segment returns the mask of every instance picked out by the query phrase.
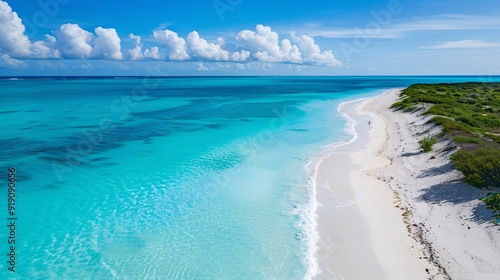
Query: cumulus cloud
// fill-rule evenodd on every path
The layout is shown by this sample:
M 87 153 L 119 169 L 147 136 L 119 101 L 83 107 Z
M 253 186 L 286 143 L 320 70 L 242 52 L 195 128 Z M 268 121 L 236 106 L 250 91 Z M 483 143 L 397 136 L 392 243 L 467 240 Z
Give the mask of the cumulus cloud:
M 137 35 L 134 35 L 132 32 L 130 35 L 129 33 L 129 37 L 134 45 L 137 46 L 141 45 L 141 37 Z
M 59 55 L 64 58 L 77 59 L 93 58 L 98 59 L 120 60 L 124 57 L 121 52 L 121 40 L 114 28 L 109 28 L 97 27 L 95 30 L 95 35 L 83 29 L 76 24 L 69 23 L 61 25 L 59 29 L 52 32 L 56 36 L 50 38 L 50 44 L 46 44 L 45 46 L 50 45 L 54 47 Z
M 321 52 L 321 51 L 318 45 L 316 45 L 314 39 L 311 37 L 306 35 L 298 36 L 292 33 L 292 37 L 293 41 L 297 44 L 299 49 L 302 54 L 303 61 L 310 64 L 317 65 L 339 66 L 342 65 L 341 62 L 336 59 L 331 51 L 327 51 Z
M 314 39 L 306 35 L 298 36 L 292 33 L 292 39 L 294 44 L 288 39 L 284 39 L 280 42 L 278 33 L 274 31 L 268 26 L 259 25 L 256 26 L 256 31 L 246 30 L 239 32 L 236 38 L 248 49 L 253 53 L 253 57 L 258 61 L 265 62 L 285 62 L 301 64 L 323 65 L 334 66 L 341 65 L 340 61 L 336 59 L 331 51 L 327 51 L 321 52 L 319 46 L 315 44 Z
M 199 34 L 195 30 L 187 35 L 187 41 L 189 45 L 191 53 L 196 57 L 209 60 L 221 61 L 227 61 L 229 58 L 229 51 L 223 50 L 220 44 L 224 44 L 226 42 L 221 38 L 219 38 L 218 41 L 219 44 L 209 43 L 204 39 L 200 38 Z
M 130 49 L 127 51 L 130 59 L 133 60 L 139 60 L 144 58 L 144 56 L 142 52 L 141 46 L 136 46 L 132 49 Z
M 22 23 L 21 19 L 18 17 L 17 13 L 12 11 L 11 7 L 6 2 L 0 1 L 0 48 L 3 52 L 7 53 L 11 56 L 20 57 L 27 57 L 31 55 L 31 44 L 28 38 L 24 33 L 25 27 Z
M 241 50 L 243 51 L 237 52 L 232 53 L 231 58 L 232 61 L 242 62 L 247 60 L 250 56 L 250 52 L 245 50 Z
M 236 38 L 248 49 L 252 52 L 255 59 L 262 62 L 285 62 L 303 64 L 321 65 L 336 66 L 342 64 L 336 59 L 331 51 L 327 51 L 321 52 L 319 46 L 315 44 L 314 39 L 306 35 L 298 36 L 292 33 L 292 39 L 294 44 L 288 39 L 283 39 L 280 43 L 278 33 L 274 31 L 268 26 L 256 25 L 256 31 L 246 30 L 239 32 Z
M 175 60 L 180 61 L 185 60 L 190 58 L 187 52 L 187 47 L 186 42 L 183 38 L 179 37 L 177 33 L 166 29 L 164 30 L 160 30 L 154 31 L 153 35 L 154 37 L 160 45 L 160 46 L 168 48 L 169 53 L 168 56 L 170 60 Z
M 45 35 L 45 40 L 31 43 L 29 39 L 24 33 L 25 27 L 16 12 L 13 12 L 10 6 L 5 1 L 0 1 L 0 35 L 0 52 L 14 58 L 73 58 L 82 59 L 87 58 L 112 59 L 122 59 L 120 40 L 115 29 L 98 27 L 95 30 L 97 36 L 81 28 L 76 24 L 69 23 L 61 25 L 59 29 L 53 32 L 55 36 Z
M 143 45 L 141 42 L 142 38 L 139 36 L 132 33 L 130 35 L 129 33 L 129 38 L 134 46 L 132 49 L 127 50 L 129 60 L 153 59 L 157 60 L 162 58 L 159 52 L 159 48 L 155 46 L 156 47 L 151 47 L 142 51 Z
M 269 27 L 260 24 L 256 26 L 255 30 L 244 30 L 239 32 L 236 37 L 218 38 L 214 41 L 210 42 L 203 38 L 195 30 L 188 34 L 185 39 L 173 31 L 166 29 L 154 31 L 152 35 L 156 42 L 145 47 L 140 36 L 132 34 L 128 36 L 131 47 L 122 53 L 121 46 L 121 40 L 116 29 L 99 27 L 95 28 L 94 33 L 88 31 L 73 23 L 67 23 L 54 30 L 53 35 L 46 35 L 44 40 L 32 43 L 25 34 L 25 27 L 19 17 L 4 0 L 0 0 L 0 53 L 2 65 L 19 66 L 23 62 L 18 59 L 34 58 L 39 59 L 55 58 L 62 59 L 70 59 L 141 60 L 146 59 L 180 61 L 193 60 L 203 62 L 249 62 L 254 61 L 268 63 L 286 63 L 337 66 L 342 64 L 334 56 L 331 51 L 322 51 L 311 36 L 304 35 L 298 36 L 293 33 L 287 38 L 280 38 L 279 34 Z M 473 45 L 477 47 L 486 45 L 476 42 L 464 42 L 459 45 Z
M 25 30 L 25 27 L 16 12 L 13 12 L 10 6 L 5 1 L 0 1 L 0 54 L 7 54 L 9 59 L 4 61 L 8 61 L 7 65 L 17 66 L 21 63 L 13 62 L 12 58 L 59 58 L 59 52 L 53 48 L 53 45 L 55 38 L 46 34 L 46 41 L 36 41 L 35 43 L 31 43 L 28 37 L 24 34 Z
M 151 47 L 151 48 L 144 51 L 144 55 L 146 58 L 155 59 L 161 59 L 159 52 L 159 51 L 158 47 Z
M 131 60 L 139 60 L 144 58 L 144 53 L 143 55 L 142 50 L 141 37 L 133 34 L 134 33 L 129 34 L 129 38 L 130 38 L 135 48 L 127 50 L 128 56 Z
M 162 58 L 160 55 L 158 47 L 151 47 L 148 49 L 142 50 L 143 46 L 141 42 L 142 38 L 139 36 L 132 33 L 130 35 L 129 33 L 129 38 L 134 46 L 132 49 L 127 50 L 128 55 L 127 57 L 131 60 L 153 59 L 157 60 Z
M 243 50 L 232 52 L 223 48 L 226 43 L 225 38 L 217 38 L 215 43 L 208 42 L 206 39 L 200 37 L 199 33 L 195 31 L 192 32 L 187 35 L 186 40 L 173 31 L 166 29 L 164 30 L 158 30 L 153 33 L 153 36 L 159 44 L 159 46 L 165 48 L 167 53 L 165 56 L 170 60 L 179 61 L 194 59 L 210 61 L 236 61 L 240 62 L 245 61 L 250 57 L 250 52 L 246 50 Z M 152 47 L 149 51 L 145 51 L 144 56 L 148 58 L 160 59 L 162 55 L 158 53 L 158 48 Z
M 0 56 L 0 66 L 17 67 L 25 67 L 26 65 L 23 61 L 11 58 L 9 55 L 5 54 L 1 55 Z
M 50 35 L 46 34 L 45 36 L 45 40 L 43 41 L 37 41 L 31 45 L 32 52 L 31 56 L 35 58 L 60 58 L 60 54 L 59 50 L 56 49 L 56 38 Z
M 239 41 L 243 43 L 245 47 L 253 53 L 254 57 L 261 61 L 272 62 L 284 61 L 284 59 L 280 49 L 279 42 L 279 36 L 276 32 L 272 31 L 270 27 L 264 26 L 260 24 L 256 26 L 256 31 L 246 30 L 240 31 L 236 37 Z
M 302 60 L 302 55 L 297 46 L 291 44 L 290 40 L 286 39 L 283 39 L 281 43 L 280 50 L 281 54 L 282 54 L 284 59 L 288 61 L 293 62 L 300 63 Z
M 53 32 L 57 39 L 57 48 L 61 54 L 65 58 L 77 58 L 79 59 L 88 58 L 92 50 L 91 44 L 94 39 L 94 35 L 87 31 L 82 29 L 76 24 L 69 23 L 67 24 L 63 24 L 59 29 Z
M 113 28 L 106 28 L 98 27 L 94 30 L 97 36 L 93 42 L 94 45 L 89 55 L 90 57 L 94 58 L 105 59 L 120 60 L 122 59 L 121 46 L 121 41 L 115 29 Z

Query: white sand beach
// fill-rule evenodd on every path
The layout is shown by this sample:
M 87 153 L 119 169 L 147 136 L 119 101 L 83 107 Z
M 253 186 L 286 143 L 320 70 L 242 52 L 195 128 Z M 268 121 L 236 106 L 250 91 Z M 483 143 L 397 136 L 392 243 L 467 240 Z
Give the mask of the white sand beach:
M 453 169 L 449 157 L 453 151 L 446 142 L 440 141 L 430 153 L 421 153 L 418 141 L 426 135 L 439 133 L 439 128 L 426 123 L 429 117 L 420 116 L 421 112 L 413 113 L 395 112 L 388 108 L 398 98 L 399 88 L 381 95 L 361 101 L 344 104 L 341 110 L 356 122 L 357 139 L 351 143 L 336 148 L 332 156 L 323 160 L 319 167 L 317 176 L 318 226 L 320 237 L 317 254 L 320 272 L 317 279 L 500 279 L 500 228 L 490 223 L 492 215 L 478 199 L 488 192 L 463 184 L 460 180 L 461 173 Z

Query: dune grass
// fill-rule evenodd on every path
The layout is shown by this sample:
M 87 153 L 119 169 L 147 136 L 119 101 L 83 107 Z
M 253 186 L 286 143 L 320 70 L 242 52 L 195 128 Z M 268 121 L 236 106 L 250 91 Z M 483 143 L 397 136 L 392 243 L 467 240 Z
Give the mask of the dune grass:
M 471 185 L 481 188 L 490 188 L 497 191 L 482 199 L 495 214 L 497 219 L 500 219 L 500 97 L 500 83 L 484 83 L 471 82 L 467 83 L 443 84 L 415 84 L 402 91 L 400 100 L 390 107 L 397 110 L 414 111 L 420 108 L 427 108 L 423 114 L 432 115 L 431 123 L 441 126 L 442 131 L 441 135 L 454 141 L 460 150 L 453 155 L 451 159 L 456 168 L 464 174 L 464 180 Z M 419 142 L 424 151 L 431 151 L 435 138 L 426 137 Z
M 426 152 L 432 151 L 432 147 L 436 142 L 437 144 L 437 138 L 435 137 L 425 137 L 425 138 L 419 141 L 420 147 Z

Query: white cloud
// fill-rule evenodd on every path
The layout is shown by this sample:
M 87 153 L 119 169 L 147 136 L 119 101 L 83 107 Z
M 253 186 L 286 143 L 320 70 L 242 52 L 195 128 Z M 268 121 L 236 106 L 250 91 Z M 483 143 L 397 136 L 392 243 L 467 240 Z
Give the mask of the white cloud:
M 144 51 L 144 57 L 152 59 L 161 59 L 159 52 L 159 51 L 158 47 L 151 47 L 151 48 Z
M 500 43 L 493 43 L 487 42 L 480 40 L 462 40 L 458 41 L 449 41 L 441 43 L 438 43 L 432 46 L 422 47 L 419 48 L 423 49 L 443 49 L 474 48 L 491 48 L 500 47 Z
M 130 36 L 129 37 L 134 45 L 137 46 L 141 44 L 141 37 L 137 35 L 135 35 L 132 33 L 128 35 Z
M 103 59 L 120 60 L 122 59 L 121 46 L 121 41 L 115 29 L 113 28 L 106 28 L 98 27 L 94 30 L 97 36 L 93 41 L 94 45 L 88 57 Z
M 218 37 L 217 40 L 217 44 L 221 46 L 227 45 L 226 44 L 226 40 L 224 38 L 220 37 Z
M 283 56 L 281 53 L 279 43 L 279 36 L 276 32 L 272 31 L 270 27 L 261 25 L 260 24 L 256 26 L 256 31 L 246 30 L 240 31 L 236 37 L 239 41 L 243 43 L 246 48 L 250 50 L 259 61 L 274 62 L 283 61 Z
M 5 2 L 0 0 L 0 54 L 3 53 L 8 54 L 9 57 L 22 58 L 59 58 L 59 53 L 57 50 L 53 49 L 54 37 L 46 35 L 46 41 L 38 41 L 32 44 L 29 39 L 24 33 L 25 31 L 25 27 L 15 11 L 14 13 L 10 6 Z
M 257 25 L 255 31 L 245 30 L 238 33 L 236 37 L 217 38 L 215 42 L 209 42 L 203 38 L 195 31 L 189 33 L 185 39 L 179 36 L 176 32 L 166 29 L 153 31 L 153 38 L 157 41 L 157 46 L 153 45 L 144 46 L 140 37 L 130 33 L 128 37 L 133 46 L 122 53 L 121 41 L 116 29 L 99 27 L 95 28 L 94 33 L 85 30 L 77 24 L 69 23 L 61 25 L 59 29 L 52 31 L 54 36 L 46 35 L 44 40 L 32 43 L 25 34 L 25 27 L 19 17 L 4 0 L 0 0 L 0 52 L 2 65 L 19 66 L 23 62 L 17 59 L 31 58 L 44 59 L 54 58 L 67 59 L 94 59 L 117 60 L 127 59 L 134 60 L 153 59 L 157 60 L 166 59 L 173 61 L 199 60 L 201 62 L 246 62 L 250 61 L 323 65 L 335 66 L 341 64 L 335 58 L 331 51 L 322 51 L 315 43 L 313 38 L 305 35 L 299 36 L 292 34 L 291 38 L 280 39 L 278 33 L 272 30 L 269 26 Z
M 141 37 L 133 34 L 132 32 L 130 35 L 129 33 L 129 38 L 131 39 L 132 43 L 134 46 L 134 48 L 132 49 L 127 50 L 129 60 L 139 60 L 144 59 L 144 55 L 142 51 Z
M 127 50 L 127 52 L 129 56 L 130 60 L 139 60 L 144 58 L 144 56 L 142 52 L 141 46 L 136 46 L 132 49 Z
M 56 46 L 56 38 L 47 34 L 45 36 L 45 41 L 37 41 L 31 45 L 32 52 L 31 57 L 38 58 L 59 58 L 60 56 L 60 51 L 55 48 Z
M 26 65 L 23 61 L 11 58 L 8 54 L 2 54 L 4 55 L 0 55 L 0 66 L 17 67 L 26 67 Z
M 183 38 L 179 37 L 177 33 L 169 30 L 158 30 L 153 33 L 154 37 L 162 47 L 167 47 L 169 51 L 168 56 L 170 60 L 175 60 L 180 61 L 185 60 L 190 58 L 187 53 L 187 49 L 186 42 Z
M 491 29 L 498 29 L 500 26 L 500 17 L 484 16 L 462 15 L 454 15 L 447 14 L 443 15 L 433 16 L 422 18 L 415 18 L 405 21 L 396 23 L 394 27 L 395 31 L 403 32 L 412 31 L 422 31 L 445 30 L 468 30 Z
M 22 23 L 21 19 L 18 17 L 17 13 L 12 11 L 11 7 L 5 1 L 0 1 L 0 50 L 12 56 L 19 57 L 27 57 L 31 55 L 31 44 L 28 38 L 24 33 L 25 27 Z
M 306 35 L 298 36 L 292 34 L 293 41 L 297 44 L 299 48 L 303 58 L 304 62 L 309 63 L 315 65 L 319 65 L 338 66 L 342 65 L 341 62 L 336 59 L 331 51 L 327 51 L 321 52 L 319 46 L 315 44 L 315 42 L 313 38 Z
M 45 41 L 38 41 L 31 43 L 28 37 L 24 34 L 25 28 L 21 20 L 6 2 L 0 0 L 0 52 L 8 54 L 9 57 L 22 58 L 84 58 L 121 59 L 122 55 L 120 49 L 120 40 L 114 28 L 105 29 L 101 27 L 96 28 L 97 38 L 91 33 L 82 29 L 76 24 L 69 23 L 60 26 L 59 30 L 55 30 L 54 34 L 57 38 L 47 35 Z
M 57 52 L 57 54 L 64 58 L 77 59 L 94 58 L 98 59 L 119 60 L 123 59 L 123 56 L 121 52 L 121 41 L 115 29 L 98 27 L 95 30 L 95 35 L 83 29 L 76 24 L 67 23 L 69 24 L 64 24 L 57 30 L 53 31 L 56 38 L 50 36 L 50 39 L 45 46 L 52 46 Z
M 237 63 L 234 65 L 234 69 L 240 70 L 259 71 L 268 71 L 274 68 L 275 64 L 255 61 L 249 61 L 249 62 L 242 64 L 244 63 Z M 284 67 L 292 68 L 290 67 L 292 67 L 291 63 Z M 299 66 L 301 65 L 296 65 Z
M 61 54 L 65 58 L 74 58 L 79 59 L 88 58 L 92 50 L 91 44 L 94 39 L 94 35 L 87 31 L 82 29 L 76 24 L 67 23 L 63 25 L 57 30 L 53 32 L 57 38 L 57 48 Z
M 47 41 L 38 41 L 32 44 L 29 39 L 24 33 L 26 29 L 16 12 L 13 11 L 9 4 L 0 0 L 0 53 L 4 53 L 9 55 L 9 57 L 24 58 L 55 58 L 59 57 L 59 53 L 55 50 L 52 50 L 50 47 L 52 36 L 46 36 Z
M 225 49 L 226 45 L 226 39 L 222 38 L 217 38 L 216 42 L 211 43 L 204 39 L 195 31 L 189 33 L 186 40 L 179 36 L 175 32 L 168 30 L 155 31 L 153 34 L 160 46 L 168 48 L 168 53 L 167 55 L 170 60 L 178 60 L 199 59 L 205 61 L 221 61 L 244 62 L 252 58 L 257 61 L 264 62 L 286 62 L 290 63 L 335 66 L 342 64 L 336 59 L 331 51 L 321 51 L 319 47 L 315 42 L 313 38 L 306 35 L 298 36 L 292 34 L 293 43 L 288 39 L 280 40 L 278 33 L 274 31 L 268 26 L 258 24 L 255 31 L 247 30 L 243 30 L 237 34 L 236 40 L 242 44 L 238 51 L 233 51 L 238 48 L 232 44 L 229 44 L 229 50 Z M 162 56 L 155 52 L 155 59 L 160 59 Z M 129 52 L 139 53 L 139 49 L 134 49 Z M 140 40 L 140 38 L 129 37 L 134 40 Z M 144 57 L 152 56 L 145 53 Z
M 416 32 L 427 31 L 431 32 L 457 30 L 491 30 L 500 28 L 500 17 L 488 16 L 458 15 L 437 15 L 435 16 L 421 17 L 415 18 L 401 19 L 381 22 L 374 17 L 354 28 L 346 28 L 330 27 L 322 25 L 320 26 L 306 26 L 306 28 L 298 31 L 314 37 L 318 36 L 330 38 L 361 38 L 365 37 L 382 39 L 399 38 L 403 37 L 412 32 Z
M 37 63 L 37 67 L 39 70 L 43 70 L 47 69 L 49 70 L 64 69 L 68 69 L 68 67 L 67 65 L 60 62 L 56 62 L 49 60 L 38 60 Z
M 193 31 L 194 32 L 189 33 L 187 37 L 187 42 L 189 46 L 191 53 L 193 57 L 198 57 L 204 59 L 218 61 L 227 61 L 229 58 L 229 52 L 222 49 L 221 45 L 212 43 L 208 43 L 205 39 L 201 38 L 197 32 Z M 221 44 L 225 43 L 223 39 L 219 38 L 218 42 Z
M 302 55 L 300 49 L 299 51 L 299 47 L 291 44 L 290 40 L 286 39 L 283 39 L 281 43 L 281 52 L 286 59 L 291 62 L 301 63 L 302 59 Z
M 306 35 L 297 36 L 292 32 L 292 39 L 296 45 L 292 44 L 289 39 L 283 39 L 280 44 L 278 33 L 272 31 L 270 27 L 261 25 L 256 25 L 256 31 L 245 30 L 238 33 L 237 38 L 247 48 L 253 53 L 254 58 L 259 61 L 264 62 L 288 62 L 302 64 L 325 65 L 334 66 L 341 65 L 340 61 L 336 60 L 332 52 L 328 51 L 321 52 L 319 46 L 315 44 L 314 39 Z
M 232 61 L 236 61 L 241 62 L 246 61 L 250 56 L 250 52 L 248 51 L 243 50 L 239 52 L 236 52 L 232 53 L 231 58 Z
M 323 25 L 322 23 L 307 23 L 303 25 L 309 28 L 315 28 L 319 27 Z
M 204 63 L 197 63 L 197 70 L 200 71 L 206 71 L 209 69 L 202 64 Z
M 223 48 L 225 47 L 227 41 L 223 38 L 218 37 L 215 43 L 211 43 L 203 38 L 195 31 L 189 33 L 185 40 L 184 38 L 178 36 L 178 34 L 170 30 L 160 30 L 154 32 L 153 36 L 161 46 L 167 48 L 167 57 L 171 60 L 175 60 L 179 61 L 188 60 L 193 58 L 208 61 L 234 61 L 241 62 L 245 61 L 249 58 L 251 53 L 247 50 L 243 50 L 232 52 Z M 156 50 L 154 59 L 161 59 L 161 55 Z M 146 55 L 146 50 L 143 55 L 146 57 L 153 58 L 151 54 Z

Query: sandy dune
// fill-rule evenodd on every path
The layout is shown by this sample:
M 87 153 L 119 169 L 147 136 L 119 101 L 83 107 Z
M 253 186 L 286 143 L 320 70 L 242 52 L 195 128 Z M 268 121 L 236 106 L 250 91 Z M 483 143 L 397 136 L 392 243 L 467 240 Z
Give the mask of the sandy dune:
M 422 153 L 417 142 L 426 135 L 439 133 L 439 128 L 426 124 L 427 118 L 415 113 L 394 112 L 388 108 L 398 97 L 399 90 L 392 90 L 384 94 L 358 102 L 343 104 L 341 111 L 353 119 L 358 136 L 355 141 L 335 148 L 331 156 L 323 160 L 319 167 L 317 177 L 317 198 L 321 206 L 317 209 L 320 238 L 317 255 L 321 272 L 319 279 L 500 279 L 500 227 L 490 224 L 491 214 L 477 198 L 483 196 L 488 192 L 460 183 L 460 172 L 454 170 L 448 159 L 453 150 L 444 140 L 435 145 L 434 151 Z

